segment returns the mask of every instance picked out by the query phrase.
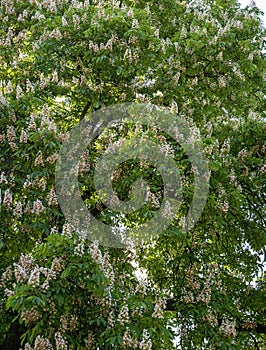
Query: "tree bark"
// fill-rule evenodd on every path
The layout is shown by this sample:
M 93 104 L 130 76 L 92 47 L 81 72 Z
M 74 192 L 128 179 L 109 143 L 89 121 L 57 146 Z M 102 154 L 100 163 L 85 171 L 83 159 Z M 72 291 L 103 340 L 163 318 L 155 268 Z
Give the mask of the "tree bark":
M 1 350 L 19 350 L 21 347 L 21 342 L 20 338 L 25 331 L 19 323 L 20 322 L 14 322 L 11 326 L 9 330 L 8 335 L 4 343 L 1 348 Z

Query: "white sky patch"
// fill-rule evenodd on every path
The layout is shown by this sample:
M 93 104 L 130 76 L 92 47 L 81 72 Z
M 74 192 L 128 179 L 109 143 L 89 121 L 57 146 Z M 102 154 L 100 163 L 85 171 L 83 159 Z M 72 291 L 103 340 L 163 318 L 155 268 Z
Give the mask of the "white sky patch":
M 255 3 L 258 8 L 262 11 L 264 12 L 264 16 L 262 17 L 264 24 L 265 28 L 266 26 L 266 1 L 264 0 L 255 0 Z M 248 6 L 252 1 L 253 0 L 238 0 L 240 4 L 241 4 L 243 8 L 244 7 Z

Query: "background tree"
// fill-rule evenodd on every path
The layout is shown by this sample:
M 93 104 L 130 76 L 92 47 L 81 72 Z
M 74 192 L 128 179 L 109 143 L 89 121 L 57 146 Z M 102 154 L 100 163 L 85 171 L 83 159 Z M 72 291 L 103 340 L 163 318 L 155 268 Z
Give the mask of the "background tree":
M 23 333 L 22 341 L 24 349 L 107 349 L 111 348 L 172 349 L 173 332 L 181 349 L 263 349 L 265 338 L 265 283 L 261 270 L 265 244 L 265 53 L 265 31 L 260 24 L 258 8 L 241 9 L 237 1 L 131 1 L 1 0 L 1 86 L 0 99 L 1 187 L 0 270 L 2 274 L 0 342 L 4 348 Z M 85 203 L 99 219 L 112 221 L 118 218 L 98 201 L 92 181 L 94 176 L 86 173 L 86 162 L 93 165 L 107 146 L 122 136 L 129 139 L 132 132 L 151 138 L 173 153 L 184 179 L 182 203 L 176 219 L 169 228 L 156 239 L 140 247 L 122 250 L 108 249 L 81 239 L 65 221 L 58 205 L 54 185 L 55 164 L 61 144 L 67 139 L 69 130 L 89 113 L 103 107 L 122 102 L 138 102 L 151 103 L 170 109 L 183 118 L 191 118 L 200 130 L 202 143 L 208 158 L 211 172 L 208 202 L 198 223 L 188 232 L 183 232 L 180 224 L 186 215 L 193 195 L 193 172 L 189 160 L 181 146 L 159 130 L 130 126 L 112 129 L 93 143 L 80 164 L 80 187 Z M 132 214 L 113 224 L 118 229 L 149 218 L 161 203 L 163 185 L 161 177 L 152 166 L 129 160 L 118 169 L 114 184 L 120 198 L 127 199 L 131 194 L 131 184 L 142 175 L 150 184 L 150 199 L 137 215 Z M 145 272 L 145 282 L 140 282 L 136 273 L 141 266 Z

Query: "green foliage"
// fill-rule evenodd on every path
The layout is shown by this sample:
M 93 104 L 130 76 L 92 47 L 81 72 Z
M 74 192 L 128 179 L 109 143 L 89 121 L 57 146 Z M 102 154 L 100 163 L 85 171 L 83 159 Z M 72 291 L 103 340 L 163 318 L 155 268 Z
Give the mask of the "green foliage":
M 21 277 L 20 283 L 16 284 L 13 295 L 9 297 L 6 306 L 18 312 L 20 316 L 20 322 L 24 322 L 29 328 L 21 340 L 27 339 L 31 344 L 38 335 L 52 339 L 58 332 L 65 333 L 65 339 L 70 349 L 81 349 L 87 346 L 105 348 L 111 343 L 119 348 L 122 342 L 124 332 L 128 329 L 135 338 L 141 340 L 143 329 L 147 329 L 155 341 L 165 344 L 169 344 L 169 335 L 165 327 L 165 320 L 151 318 L 151 314 L 154 310 L 152 291 L 146 291 L 145 296 L 141 291 L 131 295 L 126 291 L 133 286 L 137 287 L 138 281 L 132 273 L 130 267 L 126 268 L 127 274 L 121 276 L 108 265 L 108 253 L 101 251 L 97 245 L 56 234 L 51 234 L 44 243 L 37 246 L 32 256 L 23 256 L 20 261 L 21 265 L 32 271 L 28 283 Z M 132 323 L 128 325 L 127 316 L 124 320 L 119 315 L 123 307 L 127 307 L 132 319 Z M 121 252 L 120 259 L 116 264 L 130 265 L 123 260 L 130 258 Z M 110 324 L 110 312 L 113 316 L 112 324 Z M 162 339 L 156 339 L 159 331 Z M 14 272 L 17 278 L 18 271 Z M 10 280 L 10 285 L 15 281 Z M 138 312 L 143 315 L 138 317 Z

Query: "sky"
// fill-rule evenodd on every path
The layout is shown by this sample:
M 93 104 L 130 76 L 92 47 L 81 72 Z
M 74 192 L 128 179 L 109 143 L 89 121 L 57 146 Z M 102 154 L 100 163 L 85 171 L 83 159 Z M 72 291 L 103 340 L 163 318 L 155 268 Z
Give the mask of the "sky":
M 266 1 L 264 0 L 255 0 L 256 5 L 260 10 L 264 12 L 264 16 L 263 18 L 264 22 L 264 26 L 266 26 Z M 250 4 L 251 2 L 251 0 L 238 0 L 243 7 L 244 7 Z

